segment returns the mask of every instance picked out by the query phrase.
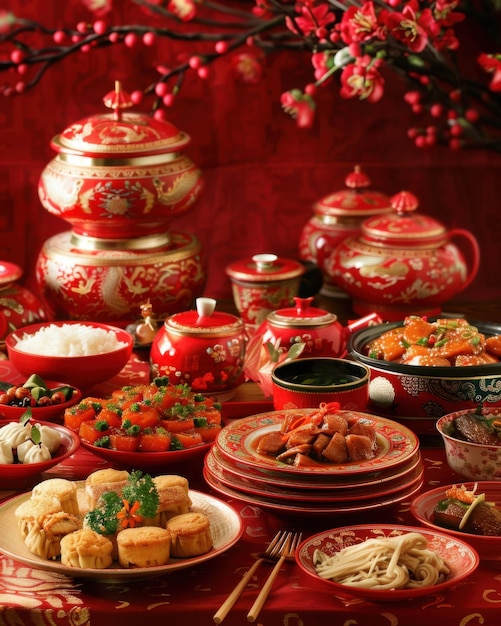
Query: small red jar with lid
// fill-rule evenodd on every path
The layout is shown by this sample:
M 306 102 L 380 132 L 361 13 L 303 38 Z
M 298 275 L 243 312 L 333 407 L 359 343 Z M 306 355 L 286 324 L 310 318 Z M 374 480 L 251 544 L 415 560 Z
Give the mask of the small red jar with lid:
M 196 309 L 175 314 L 165 320 L 163 326 L 156 335 L 151 346 L 150 357 L 152 376 L 168 376 L 171 384 L 188 384 L 193 391 L 225 401 L 232 398 L 237 388 L 243 381 L 243 372 L 245 353 L 245 332 L 243 320 L 228 313 L 215 311 L 216 303 L 214 299 L 201 297 L 196 299 Z
M 358 164 L 353 169 L 345 178 L 345 188 L 328 194 L 313 205 L 313 215 L 304 226 L 299 239 L 299 257 L 304 261 L 311 262 L 318 266 L 323 273 L 323 281 L 322 294 L 328 297 L 346 297 L 347 295 L 325 270 L 325 263 L 336 246 L 348 237 L 358 234 L 363 221 L 375 215 L 391 212 L 390 196 L 371 188 L 371 180 Z
M 301 278 L 305 272 L 305 268 L 303 264 L 297 261 L 285 258 L 280 258 L 274 254 L 257 254 L 249 258 L 237 261 L 227 266 L 226 271 L 231 280 L 232 290 L 236 308 L 246 325 L 255 328 L 264 321 L 270 312 L 293 304 L 293 298 L 298 295 Z

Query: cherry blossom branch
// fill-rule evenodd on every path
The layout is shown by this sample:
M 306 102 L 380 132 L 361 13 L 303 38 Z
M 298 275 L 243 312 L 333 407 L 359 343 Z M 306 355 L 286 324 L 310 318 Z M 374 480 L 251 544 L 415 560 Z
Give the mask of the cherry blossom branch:
M 137 23 L 119 24 L 111 0 L 107 0 L 106 10 L 89 10 L 89 21 L 59 29 L 14 16 L 6 10 L 0 10 L 0 73 L 6 78 L 0 85 L 0 96 L 16 96 L 36 86 L 51 67 L 71 56 L 119 44 L 131 49 L 141 46 L 151 47 L 162 41 L 175 41 L 186 48 L 186 58 L 170 67 L 157 66 L 158 78 L 130 94 L 136 104 L 152 96 L 152 114 L 161 118 L 180 95 L 185 76 L 191 72 L 203 80 L 209 77 L 209 66 L 224 57 L 231 59 L 231 70 L 240 81 L 253 82 L 261 78 L 263 71 L 262 55 L 282 51 L 301 56 L 312 68 L 312 81 L 282 94 L 281 100 L 284 110 L 295 118 L 298 126 L 307 127 L 314 123 L 316 90 L 336 85 L 342 98 L 356 98 L 372 103 L 384 97 L 386 75 L 392 72 L 406 83 L 404 101 L 416 115 L 416 124 L 407 134 L 420 149 L 443 143 L 453 148 L 479 148 L 501 152 L 501 69 L 499 9 L 494 0 L 450 0 L 344 0 L 258 0 L 252 2 L 193 0 L 121 0 L 122 7 L 141 10 L 141 18 Z M 484 49 L 473 51 L 479 61 L 477 76 L 462 75 L 460 64 L 460 38 L 455 34 L 463 18 L 482 30 Z M 79 0 L 89 8 L 100 4 Z

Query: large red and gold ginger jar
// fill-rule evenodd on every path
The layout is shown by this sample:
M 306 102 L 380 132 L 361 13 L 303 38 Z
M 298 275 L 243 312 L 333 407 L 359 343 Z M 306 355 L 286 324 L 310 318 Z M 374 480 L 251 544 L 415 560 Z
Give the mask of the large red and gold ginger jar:
M 197 200 L 203 188 L 202 171 L 182 152 L 190 141 L 189 136 L 167 121 L 155 119 L 147 115 L 125 110 L 133 104 L 118 82 L 114 91 L 104 97 L 104 102 L 113 112 L 94 115 L 73 123 L 52 139 L 51 146 L 58 154 L 49 162 L 41 174 L 38 187 L 40 201 L 46 210 L 70 223 L 76 234 L 99 238 L 125 238 L 146 236 L 165 232 L 174 218 L 186 213 Z
M 393 213 L 368 218 L 362 225 L 360 234 L 346 239 L 337 246 L 326 262 L 326 270 L 335 282 L 351 296 L 354 311 L 361 315 L 376 311 L 386 321 L 402 320 L 408 315 L 439 315 L 445 302 L 468 287 L 474 279 L 479 269 L 480 253 L 477 240 L 470 231 L 459 228 L 447 230 L 443 224 L 433 218 L 417 212 L 418 198 L 408 191 L 402 191 L 392 198 Z M 461 241 L 461 248 L 452 240 Z
M 109 240 L 93 239 L 68 231 L 53 236 L 44 243 L 37 260 L 36 275 L 41 294 L 53 319 L 95 320 L 122 325 L 132 322 L 140 316 L 141 307 L 148 300 L 156 317 L 163 318 L 190 306 L 196 297 L 202 294 L 206 281 L 205 262 L 199 241 L 194 235 L 173 231 L 159 235 L 118 241 L 114 249 Z
M 19 283 L 23 273 L 21 267 L 14 263 L 0 261 L 0 349 L 4 349 L 6 336 L 18 328 L 36 323 L 45 321 L 47 317 L 46 309 L 38 297 L 28 289 Z
M 348 237 L 358 234 L 364 220 L 375 215 L 391 212 L 390 196 L 370 188 L 371 180 L 358 164 L 345 178 L 346 188 L 330 193 L 315 203 L 313 207 L 313 215 L 304 226 L 301 233 L 299 243 L 299 255 L 302 260 L 311 262 L 318 266 L 323 274 L 322 294 L 328 297 L 346 297 L 347 293 L 340 289 L 325 268 L 325 264 L 331 253 L 339 243 Z

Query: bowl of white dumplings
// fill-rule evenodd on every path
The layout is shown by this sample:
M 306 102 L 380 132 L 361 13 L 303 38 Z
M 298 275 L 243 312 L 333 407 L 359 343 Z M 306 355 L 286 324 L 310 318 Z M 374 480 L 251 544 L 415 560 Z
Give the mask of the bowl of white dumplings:
M 28 412 L 18 420 L 0 420 L 0 482 L 4 488 L 36 477 L 64 460 L 76 452 L 80 444 L 78 435 L 62 425 L 32 419 L 31 414 Z

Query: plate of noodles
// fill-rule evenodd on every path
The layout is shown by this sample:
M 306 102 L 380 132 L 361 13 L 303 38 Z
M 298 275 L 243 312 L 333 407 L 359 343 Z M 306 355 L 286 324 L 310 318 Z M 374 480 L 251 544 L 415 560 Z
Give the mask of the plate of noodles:
M 336 595 L 347 597 L 357 597 L 373 601 L 398 601 L 440 593 L 468 577 L 478 568 L 480 558 L 475 549 L 460 539 L 443 533 L 417 527 L 377 524 L 341 527 L 321 532 L 306 539 L 298 548 L 295 555 L 298 566 L 307 574 L 326 583 Z

